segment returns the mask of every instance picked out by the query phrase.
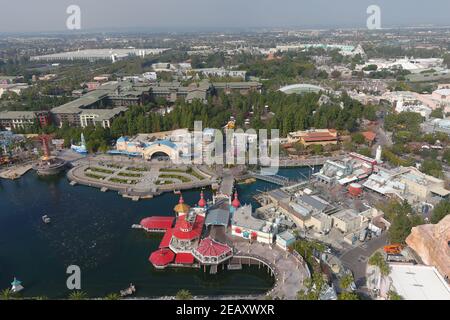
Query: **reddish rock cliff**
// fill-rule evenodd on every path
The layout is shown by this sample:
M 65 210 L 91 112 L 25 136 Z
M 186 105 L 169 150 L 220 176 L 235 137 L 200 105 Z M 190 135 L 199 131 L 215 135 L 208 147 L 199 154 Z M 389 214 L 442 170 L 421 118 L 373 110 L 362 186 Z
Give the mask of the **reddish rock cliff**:
M 444 276 L 450 277 L 450 215 L 447 215 L 439 224 L 433 225 L 432 224 L 413 227 L 412 232 L 406 240 L 406 243 L 418 254 L 425 264 L 435 266 L 440 272 Z

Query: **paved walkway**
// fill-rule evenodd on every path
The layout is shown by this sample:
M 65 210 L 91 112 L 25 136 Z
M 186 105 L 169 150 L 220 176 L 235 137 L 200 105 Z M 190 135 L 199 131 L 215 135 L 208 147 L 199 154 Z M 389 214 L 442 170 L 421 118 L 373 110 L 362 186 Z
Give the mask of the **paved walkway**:
M 117 191 L 127 195 L 139 197 L 145 197 L 158 195 L 164 192 L 176 190 L 185 190 L 209 186 L 217 181 L 216 180 L 207 178 L 200 180 L 194 175 L 182 172 L 160 172 L 160 168 L 173 168 L 166 164 L 152 164 L 138 160 L 115 159 L 107 158 L 104 161 L 105 156 L 99 156 L 95 157 L 87 157 L 78 161 L 75 167 L 69 171 L 67 175 L 69 179 L 83 185 L 87 185 L 100 188 L 104 188 Z M 189 182 L 183 182 L 179 179 L 173 178 L 162 179 L 174 182 L 174 184 L 166 185 L 156 185 L 155 183 L 161 174 L 181 176 L 191 179 Z M 115 172 L 111 174 L 94 171 L 91 173 L 104 177 L 103 180 L 87 177 L 84 171 L 90 167 L 98 167 L 113 171 Z M 123 180 L 134 180 L 138 183 L 132 185 L 117 183 L 109 180 L 112 178 L 119 178 Z M 120 176 L 119 173 L 127 172 L 135 174 L 141 174 L 141 177 L 136 177 Z M 132 171 L 127 169 L 130 167 L 146 167 L 149 171 Z M 106 165 L 113 163 L 123 168 L 110 168 Z
M 268 294 L 274 297 L 290 300 L 296 300 L 298 291 L 302 289 L 304 280 L 309 277 L 309 273 L 303 264 L 295 257 L 291 254 L 282 250 L 276 246 L 271 247 L 267 244 L 263 244 L 256 242 L 250 244 L 250 242 L 246 240 L 233 238 L 234 247 L 239 251 L 234 256 L 247 256 L 259 258 L 269 264 L 275 273 L 276 282 L 274 287 Z
M 0 178 L 13 180 L 19 178 L 30 170 L 32 169 L 32 164 L 27 164 L 25 165 L 17 165 L 13 167 L 3 170 L 0 173 Z

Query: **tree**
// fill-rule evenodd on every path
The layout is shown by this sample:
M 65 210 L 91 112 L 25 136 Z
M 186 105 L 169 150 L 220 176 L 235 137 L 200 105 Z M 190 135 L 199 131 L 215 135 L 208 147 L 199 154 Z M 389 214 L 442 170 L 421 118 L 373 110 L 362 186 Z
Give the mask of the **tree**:
M 348 292 L 343 292 L 338 296 L 338 300 L 359 300 L 359 298 L 357 294 L 356 293 Z
M 341 278 L 340 281 L 340 285 L 343 290 L 345 290 L 349 289 L 354 281 L 354 279 L 352 275 L 351 274 L 347 274 Z
M 448 150 L 447 148 L 444 152 L 443 156 L 443 160 L 448 164 L 450 164 L 450 147 Z
M 352 142 L 358 144 L 364 144 L 366 140 L 365 139 L 364 135 L 361 133 L 354 133 L 353 135 L 352 133 L 351 139 L 352 137 Z
M 191 300 L 193 297 L 190 291 L 184 289 L 179 291 L 176 294 L 176 299 L 179 300 Z
M 443 63 L 448 67 L 446 68 L 450 68 L 450 54 L 448 53 L 444 55 L 443 58 Z
M 388 299 L 391 300 L 403 300 L 403 297 L 399 295 L 396 291 L 392 290 L 391 289 L 388 293 Z
M 72 291 L 69 295 L 69 300 L 84 300 L 88 298 L 87 294 L 85 292 L 81 291 Z
M 120 300 L 121 296 L 119 294 L 115 293 L 110 293 L 112 294 L 108 294 L 105 298 L 105 300 Z
M 372 255 L 369 259 L 368 264 L 374 266 L 378 267 L 382 276 L 388 276 L 390 273 L 390 268 L 386 261 L 381 252 L 378 251 Z
M 13 298 L 14 297 L 14 293 L 8 288 L 9 289 L 5 289 L 0 292 L 0 300 L 9 300 Z
M 420 168 L 423 173 L 433 176 L 437 178 L 441 178 L 443 177 L 442 164 L 438 161 L 434 159 L 427 159 L 425 160 L 424 160 Z
M 325 279 L 324 278 L 322 274 L 317 272 L 318 273 L 313 273 L 312 277 L 304 280 L 304 286 L 307 288 L 304 290 L 300 290 L 297 294 L 297 299 L 300 300 L 319 300 L 320 296 L 324 289 L 326 285 Z
M 440 222 L 443 218 L 450 214 L 450 201 L 448 200 L 442 200 L 434 209 L 431 218 L 431 223 L 436 224 Z
M 364 71 L 376 71 L 378 68 L 379 67 L 375 64 L 370 64 L 363 68 Z
M 440 119 L 444 118 L 444 112 L 443 108 L 439 108 L 432 110 L 432 112 L 430 113 L 430 117 L 437 118 L 442 118 Z

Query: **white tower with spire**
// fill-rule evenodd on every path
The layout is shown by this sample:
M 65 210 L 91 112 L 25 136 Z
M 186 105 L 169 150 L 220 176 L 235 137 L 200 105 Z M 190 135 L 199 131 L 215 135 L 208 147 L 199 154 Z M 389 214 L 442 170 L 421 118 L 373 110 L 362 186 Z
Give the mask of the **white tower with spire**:
M 375 161 L 376 159 L 377 163 L 382 163 L 381 156 L 382 158 L 382 147 L 383 146 L 379 145 L 376 151 L 376 156 Z

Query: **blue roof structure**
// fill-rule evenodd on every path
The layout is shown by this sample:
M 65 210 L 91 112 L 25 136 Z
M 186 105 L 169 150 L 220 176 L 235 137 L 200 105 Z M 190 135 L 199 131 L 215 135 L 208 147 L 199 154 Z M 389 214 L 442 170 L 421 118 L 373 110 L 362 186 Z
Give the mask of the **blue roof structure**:
M 207 227 L 211 225 L 219 226 L 223 226 L 227 227 L 229 223 L 230 216 L 230 212 L 226 210 L 222 209 L 214 209 L 209 211 L 206 217 L 205 224 Z
M 171 141 L 169 140 L 157 140 L 149 145 L 149 147 L 155 145 L 163 145 L 173 149 L 177 149 L 177 145 Z
M 128 137 L 122 137 L 124 136 L 120 137 L 117 141 L 118 142 L 127 142 L 129 140 Z
M 132 157 L 141 157 L 142 155 L 141 153 L 135 152 L 131 152 L 115 150 L 112 150 L 108 151 L 108 154 L 115 155 L 124 155 Z
M 14 279 L 12 283 L 11 281 L 11 286 L 15 287 L 17 286 L 19 286 L 23 283 L 15 278 Z

